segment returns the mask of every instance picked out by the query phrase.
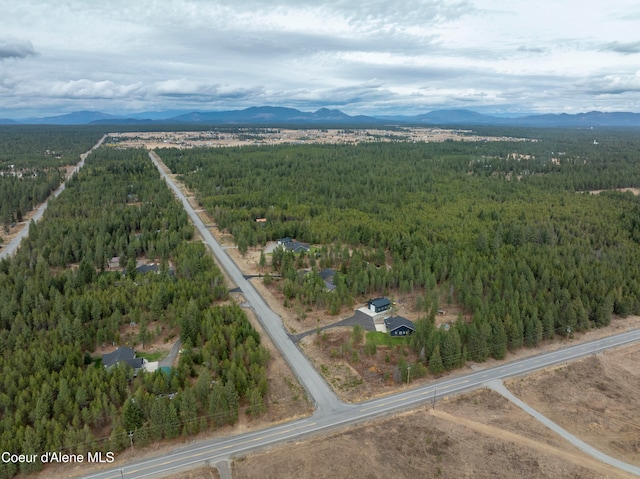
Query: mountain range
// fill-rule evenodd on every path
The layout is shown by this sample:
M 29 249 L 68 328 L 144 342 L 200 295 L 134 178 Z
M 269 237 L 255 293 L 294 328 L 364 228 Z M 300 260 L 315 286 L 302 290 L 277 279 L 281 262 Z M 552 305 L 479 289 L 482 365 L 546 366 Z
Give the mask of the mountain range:
M 464 109 L 452 110 L 437 110 L 414 116 L 351 116 L 339 110 L 323 108 L 313 112 L 305 112 L 291 108 L 265 106 L 229 111 L 181 111 L 173 110 L 148 112 L 126 115 L 112 115 L 95 111 L 80 111 L 62 115 L 18 120 L 0 119 L 0 124 L 43 124 L 66 125 L 108 124 L 121 125 L 186 124 L 283 126 L 284 125 L 321 125 L 370 126 L 395 124 L 435 126 L 458 125 L 475 126 L 485 125 L 500 126 L 586 128 L 597 127 L 640 127 L 640 113 L 622 112 L 601 112 L 597 111 L 575 114 L 553 114 L 531 115 L 513 118 L 509 118 L 487 115 Z

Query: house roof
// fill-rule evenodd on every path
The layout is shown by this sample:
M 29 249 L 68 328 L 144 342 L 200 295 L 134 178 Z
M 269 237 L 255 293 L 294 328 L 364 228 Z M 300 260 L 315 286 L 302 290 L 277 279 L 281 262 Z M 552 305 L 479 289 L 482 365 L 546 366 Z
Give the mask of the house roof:
M 371 299 L 368 303 L 369 305 L 373 305 L 377 307 L 381 307 L 390 306 L 391 304 L 390 300 L 387 298 L 376 298 L 375 299 Z
M 277 240 L 278 245 L 279 244 L 286 244 L 291 242 L 293 240 L 289 237 L 284 237 Z
M 403 326 L 413 331 L 417 331 L 416 330 L 415 324 L 411 321 L 403 317 L 396 316 L 384 319 L 385 326 L 388 332 L 390 332 Z
M 310 248 L 308 244 L 301 243 L 297 241 L 293 240 L 287 243 L 284 243 L 284 247 L 288 250 L 296 252 L 300 250 L 309 251 Z
M 159 270 L 158 265 L 154 264 L 146 264 L 136 267 L 136 272 L 139 273 L 145 273 L 152 272 L 157 273 Z
M 321 278 L 325 281 L 329 280 L 330 279 L 335 276 L 335 272 L 333 269 L 327 268 L 319 272 L 318 273 Z
M 126 359 L 122 361 L 126 363 L 133 368 L 136 369 L 142 368 L 144 363 L 144 358 L 134 358 L 132 359 Z
M 131 348 L 125 347 L 121 347 L 110 353 L 103 355 L 102 360 L 102 364 L 106 367 L 110 367 L 116 364 L 117 362 L 122 361 L 135 360 L 135 352 Z

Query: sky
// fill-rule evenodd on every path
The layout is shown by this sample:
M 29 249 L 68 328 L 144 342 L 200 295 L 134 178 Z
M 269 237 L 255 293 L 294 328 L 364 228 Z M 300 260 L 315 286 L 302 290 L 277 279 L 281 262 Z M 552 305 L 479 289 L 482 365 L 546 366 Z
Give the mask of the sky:
M 20 118 L 90 110 L 116 114 L 163 110 L 216 111 L 271 105 L 314 111 L 322 107 L 339 109 L 351 115 L 418 114 L 440 109 L 459 108 L 506 116 L 534 113 L 574 113 L 592 111 L 640 111 L 640 3 L 636 0 L 509 0 L 383 0 L 19 0 L 0 0 L 0 118 Z

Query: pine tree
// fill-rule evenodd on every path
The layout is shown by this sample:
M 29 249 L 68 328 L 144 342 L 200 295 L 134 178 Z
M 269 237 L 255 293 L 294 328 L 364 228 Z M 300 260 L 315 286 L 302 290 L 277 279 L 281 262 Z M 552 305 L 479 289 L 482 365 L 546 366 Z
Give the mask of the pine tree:
M 441 373 L 445 370 L 441 356 L 440 351 L 440 346 L 436 345 L 430 357 L 428 366 L 429 370 L 432 374 L 437 375 Z

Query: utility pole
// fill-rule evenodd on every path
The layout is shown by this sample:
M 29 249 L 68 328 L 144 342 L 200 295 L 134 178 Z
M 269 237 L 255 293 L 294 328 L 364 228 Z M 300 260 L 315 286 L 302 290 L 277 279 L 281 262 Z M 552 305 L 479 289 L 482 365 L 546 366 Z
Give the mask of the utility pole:
M 432 407 L 433 411 L 435 409 L 436 397 L 437 392 L 437 388 L 434 388 L 433 400 Z
M 407 372 L 408 370 L 407 377 L 407 385 L 409 385 L 410 381 L 410 376 L 411 364 L 407 364 Z
M 133 431 L 130 431 L 129 434 L 130 442 L 130 446 L 132 450 L 133 448 Z

